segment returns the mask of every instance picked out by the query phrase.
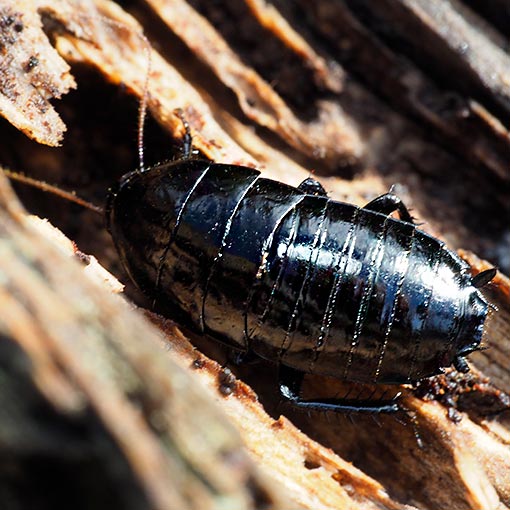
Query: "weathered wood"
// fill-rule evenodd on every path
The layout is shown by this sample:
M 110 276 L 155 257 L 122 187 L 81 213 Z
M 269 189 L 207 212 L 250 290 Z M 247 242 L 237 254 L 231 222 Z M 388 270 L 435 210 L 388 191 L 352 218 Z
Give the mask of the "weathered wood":
M 368 87 L 384 97 L 394 106 L 418 118 L 437 132 L 435 137 L 444 137 L 441 141 L 463 158 L 481 163 L 505 180 L 510 179 L 510 134 L 504 124 L 472 97 L 464 96 L 451 86 L 438 84 L 404 55 L 399 54 L 388 46 L 358 19 L 347 3 L 332 1 L 313 3 L 304 1 L 300 3 L 307 14 L 314 19 L 316 28 L 333 46 L 337 51 L 337 57 L 349 70 L 357 75 Z M 337 30 L 340 23 L 342 30 Z
M 248 37 L 237 49 L 230 44 L 210 20 L 215 18 L 209 15 L 209 9 L 214 11 L 215 7 L 208 2 L 198 3 L 203 12 L 184 1 L 165 2 L 158 0 L 150 0 L 149 3 L 174 32 L 180 37 L 201 60 L 205 61 L 223 83 L 236 94 L 241 108 L 248 118 L 276 133 L 297 149 L 309 156 L 324 159 L 334 164 L 358 159 L 361 155 L 361 147 L 358 135 L 337 103 L 323 99 L 320 103 L 302 91 L 301 103 L 306 103 L 307 108 L 317 110 L 310 120 L 301 120 L 289 105 L 289 98 L 282 97 L 281 88 L 294 85 L 294 80 L 299 78 L 299 72 L 308 74 L 308 70 L 302 63 L 295 76 L 283 77 L 261 76 L 262 71 L 271 67 L 262 61 L 247 64 L 247 54 L 239 55 L 239 50 L 244 49 L 246 53 L 256 53 L 260 57 L 270 58 L 277 61 L 281 58 L 295 58 L 293 53 L 279 47 L 272 47 L 267 54 L 264 50 L 264 34 L 260 33 L 260 26 L 255 22 L 248 26 L 249 12 L 240 2 L 231 4 L 224 14 L 232 17 L 228 26 L 241 38 Z M 236 30 L 239 25 L 243 27 L 241 31 Z M 250 33 L 257 28 L 257 34 Z M 189 23 L 181 23 L 186 18 Z M 329 81 L 333 79 L 329 72 Z
M 60 97 L 76 86 L 75 82 L 69 71 L 69 66 L 58 54 L 50 44 L 42 29 L 42 22 L 32 2 L 3 2 L 0 6 L 0 46 L 2 53 L 0 64 L 0 115 L 8 118 L 12 124 L 39 142 L 56 147 L 62 140 L 65 126 L 50 103 L 50 99 Z
M 508 40 L 488 23 L 458 0 L 443 2 L 439 0 L 405 0 L 373 2 L 346 0 L 350 6 L 359 11 L 372 29 L 406 53 L 430 73 L 440 77 L 451 89 L 462 91 L 465 95 L 475 97 L 508 120 L 510 113 L 510 94 Z
M 265 406 L 259 405 L 255 393 L 219 365 L 194 348 L 169 320 L 149 314 L 170 348 L 155 348 L 135 309 L 109 304 L 111 297 L 91 291 L 79 268 L 67 273 L 67 264 L 52 256 L 45 262 L 46 242 L 28 226 L 22 210 L 10 199 L 3 233 L 0 269 L 18 286 L 1 283 L 5 304 L 24 313 L 24 321 L 9 318 L 9 335 L 25 340 L 22 348 L 38 361 L 22 373 L 6 352 L 6 383 L 4 387 L 6 438 L 18 468 L 21 444 L 14 422 L 26 424 L 23 432 L 33 446 L 43 444 L 47 457 L 67 466 L 67 452 L 54 446 L 68 443 L 73 467 L 65 470 L 65 481 L 83 476 L 99 464 L 115 505 L 164 507 L 167 501 L 198 508 L 198 501 L 219 505 L 203 485 L 214 487 L 219 498 L 227 493 L 235 508 L 391 508 L 498 509 L 510 507 L 509 420 L 503 415 L 494 420 L 483 413 L 508 405 L 510 349 L 510 283 L 501 273 L 485 291 L 497 308 L 486 329 L 487 350 L 470 356 L 475 370 L 466 378 L 454 373 L 424 383 L 415 396 L 405 387 L 405 402 L 425 446 L 420 449 L 410 417 L 380 417 L 380 427 L 371 418 L 301 415 L 279 405 L 273 369 L 263 366 L 237 368 L 237 374 L 250 383 Z M 394 183 L 429 232 L 447 239 L 452 247 L 467 247 L 495 260 L 508 273 L 508 134 L 502 127 L 500 91 L 454 88 L 460 109 L 442 109 L 449 96 L 437 70 L 451 61 L 435 53 L 434 72 L 428 72 L 419 53 L 414 58 L 385 34 L 380 34 L 351 2 L 273 2 L 278 11 L 251 0 L 244 7 L 228 2 L 214 12 L 203 2 L 150 2 L 158 10 L 185 8 L 189 16 L 163 20 L 146 8 L 135 6 L 140 25 L 115 4 L 101 0 L 49 2 L 38 0 L 37 7 L 60 54 L 74 66 L 79 88 L 75 98 L 64 99 L 61 110 L 70 128 L 62 151 L 42 150 L 4 126 L 0 160 L 54 182 L 62 178 L 67 185 L 100 197 L 120 173 L 133 168 L 134 162 L 136 113 L 129 101 L 83 71 L 91 66 L 110 81 L 141 97 L 148 65 L 148 47 L 141 35 L 141 25 L 164 53 L 164 59 L 152 49 L 148 97 L 149 108 L 165 132 L 148 123 L 146 157 L 154 152 L 153 134 L 168 145 L 183 132 L 174 108 L 182 108 L 192 128 L 194 147 L 217 161 L 262 166 L 265 175 L 295 184 L 309 175 L 311 166 L 335 176 L 320 179 L 332 196 L 362 205 Z M 130 288 L 100 223 L 62 207 L 51 196 L 46 214 L 72 232 L 72 239 L 119 274 L 130 298 L 141 300 Z M 255 73 L 260 76 L 260 104 L 283 104 L 268 125 L 282 136 L 281 141 L 259 126 L 268 126 L 267 117 L 240 110 L 237 97 L 230 92 Z M 305 390 L 308 394 L 358 391 L 337 381 L 308 377 Z M 276 490 L 246 459 L 237 439 L 209 401 L 214 399 L 238 431 L 257 466 L 278 484 Z M 195 396 L 172 390 L 166 374 L 172 360 L 192 374 L 181 383 Z M 221 431 L 228 453 L 224 467 L 214 440 L 198 451 L 195 441 L 212 429 Z M 379 3 L 372 14 L 385 17 L 386 26 L 401 31 L 418 45 L 411 30 L 393 24 L 403 14 L 378 13 Z M 455 2 L 453 17 L 467 26 L 468 35 L 481 26 Z M 226 56 L 235 54 L 242 74 L 222 77 Z M 194 343 L 224 361 L 224 353 L 206 339 L 194 337 Z M 264 37 L 259 48 L 242 48 L 243 42 L 261 29 Z M 198 481 L 185 469 L 174 471 L 173 454 L 198 471 Z M 214 39 L 196 39 L 200 12 Z M 36 419 L 26 411 L 34 401 L 51 410 Z M 103 112 L 116 93 L 120 102 L 96 123 L 87 121 Z M 95 425 L 85 440 L 76 431 L 76 422 Z M 474 273 L 490 266 L 466 252 Z M 355 145 L 331 143 L 347 132 L 338 126 L 346 126 Z M 326 14 L 333 4 L 342 17 L 335 28 Z M 247 25 L 247 35 L 227 25 L 234 18 Z M 43 350 L 29 328 L 45 331 Z M 429 30 L 440 35 L 442 21 L 436 18 Z M 115 414 L 108 407 L 113 394 L 117 408 L 127 411 Z M 71 495 L 82 494 L 81 487 L 67 482 Z M 271 68 L 272 59 L 283 54 L 280 69 Z M 285 418 L 279 417 L 282 412 L 309 435 L 302 434 Z M 105 501 L 104 492 L 90 492 L 90 497 Z M 307 140 L 310 124 L 321 127 Z M 20 400 L 17 382 L 28 389 Z M 134 346 L 130 334 L 142 327 Z M 459 64 L 455 81 L 461 81 L 464 72 Z M 27 202 L 35 205 L 42 200 L 32 194 Z M 350 171 L 337 165 L 356 161 Z M 112 480 L 112 462 L 121 469 Z M 242 463 L 236 475 L 230 462 Z M 89 264 L 85 270 L 103 279 Z M 69 330 L 77 337 L 69 347 Z M 153 458 L 150 473 L 142 468 Z M 55 428 L 63 427 L 60 444 Z M 291 77 L 285 84 L 274 75 Z M 77 468 L 83 455 L 89 463 Z M 187 445 L 183 454 L 174 444 Z M 302 12 L 316 15 L 304 21 Z M 332 447 L 341 458 L 319 444 Z M 431 138 L 430 126 L 438 129 Z M 96 457 L 89 457 L 90 444 Z

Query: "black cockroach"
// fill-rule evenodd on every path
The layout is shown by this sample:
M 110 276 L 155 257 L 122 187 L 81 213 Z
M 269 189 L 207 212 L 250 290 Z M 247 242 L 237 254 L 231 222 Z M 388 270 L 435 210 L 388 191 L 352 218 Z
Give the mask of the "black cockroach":
M 124 176 L 114 190 L 110 191 L 105 211 L 107 225 L 126 270 L 137 286 L 152 299 L 156 308 L 176 315 L 187 325 L 235 349 L 276 363 L 279 367 L 280 394 L 296 407 L 319 410 L 377 412 L 393 412 L 399 409 L 397 400 L 365 400 L 342 398 L 303 400 L 299 392 L 306 373 L 324 375 L 347 381 L 376 384 L 413 383 L 441 372 L 443 368 L 453 364 L 460 372 L 469 370 L 464 357 L 479 348 L 489 305 L 478 290 L 495 276 L 495 268 L 471 277 L 468 265 L 438 240 L 418 229 L 404 204 L 392 192 L 378 197 L 362 208 L 329 199 L 319 182 L 308 178 L 298 188 L 261 177 L 259 171 L 241 166 L 215 163 L 191 157 L 191 137 L 185 120 L 184 158 L 144 169 L 141 131 L 145 112 L 146 93 L 140 109 L 139 169 Z M 390 215 L 398 212 L 399 220 Z
M 280 391 L 293 405 L 310 409 L 390 412 L 399 409 L 396 401 L 363 401 L 340 399 L 302 400 L 298 394 L 305 373 L 318 374 L 361 383 L 412 383 L 440 372 L 452 363 L 460 372 L 468 369 L 464 356 L 479 348 L 489 306 L 478 289 L 494 277 L 494 268 L 471 278 L 468 265 L 441 242 L 416 228 L 406 207 L 395 195 L 387 193 L 362 208 L 328 199 L 320 184 L 307 178 L 298 188 L 261 177 L 256 169 L 192 159 L 183 159 L 125 175 L 114 192 L 110 193 L 106 210 L 107 224 L 126 269 L 137 286 L 163 310 L 178 310 L 181 321 L 233 348 L 277 363 L 280 367 Z M 389 215 L 398 210 L 400 220 Z
M 452 364 L 461 372 L 469 369 L 463 357 L 479 348 L 489 306 L 478 289 L 494 278 L 495 268 L 471 277 L 468 265 L 440 241 L 416 228 L 405 205 L 393 193 L 382 195 L 362 208 L 328 199 L 320 183 L 308 178 L 297 188 L 261 177 L 256 169 L 189 158 L 188 152 L 184 158 L 127 174 L 109 194 L 105 212 L 108 227 L 125 268 L 136 285 L 153 300 L 156 308 L 179 315 L 179 320 L 238 351 L 249 352 L 279 365 L 281 394 L 295 406 L 308 409 L 342 411 L 393 412 L 400 408 L 395 400 L 322 399 L 302 400 L 299 395 L 304 373 L 318 374 L 361 383 L 387 384 L 412 383 L 441 372 L 442 368 Z M 397 210 L 400 220 L 390 216 Z M 185 140 L 188 151 L 192 144 Z

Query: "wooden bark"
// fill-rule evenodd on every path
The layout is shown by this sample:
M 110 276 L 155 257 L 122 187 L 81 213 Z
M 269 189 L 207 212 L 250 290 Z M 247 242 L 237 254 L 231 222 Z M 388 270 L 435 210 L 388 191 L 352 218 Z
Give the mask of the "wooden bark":
M 470 263 L 475 273 L 497 264 L 502 270 L 485 292 L 495 306 L 485 331 L 486 350 L 470 356 L 473 371 L 464 377 L 454 372 L 420 383 L 419 388 L 374 388 L 380 394 L 401 390 L 408 413 L 397 418 L 298 414 L 279 404 L 273 366 L 227 367 L 226 353 L 212 341 L 183 332 L 169 319 L 144 311 L 148 305 L 124 275 L 110 240 L 99 219 L 56 198 L 17 187 L 26 205 L 58 225 L 72 240 L 26 214 L 2 177 L 0 181 L 0 376 L 0 500 L 3 508 L 34 507 L 204 508 L 510 509 L 510 442 L 509 419 L 510 367 L 509 198 L 510 137 L 506 127 L 508 118 L 507 43 L 491 13 L 476 2 L 391 2 L 337 1 L 297 2 L 149 0 L 131 5 L 133 17 L 112 2 L 101 0 L 2 2 L 0 112 L 25 135 L 3 122 L 0 163 L 75 190 L 97 203 L 121 174 L 136 167 L 136 103 L 143 94 L 149 67 L 147 98 L 151 116 L 144 131 L 147 163 L 176 155 L 183 126 L 175 110 L 181 109 L 192 127 L 194 149 L 217 161 L 257 166 L 269 177 L 297 185 L 313 170 L 333 197 L 362 205 L 393 185 L 429 232 L 444 239 Z M 307 394 L 373 391 L 327 379 L 307 377 Z M 65 122 L 68 130 L 61 149 L 42 148 L 62 142 Z M 77 83 L 77 92 L 50 104 Z

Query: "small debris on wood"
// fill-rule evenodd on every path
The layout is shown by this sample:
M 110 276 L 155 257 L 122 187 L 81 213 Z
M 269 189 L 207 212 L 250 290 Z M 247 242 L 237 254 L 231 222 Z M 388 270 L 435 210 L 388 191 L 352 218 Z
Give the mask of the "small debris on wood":
M 49 445 L 50 458 L 61 450 L 62 438 L 81 455 L 90 455 L 90 443 L 112 446 L 109 454 L 100 449 L 94 462 L 110 484 L 109 458 L 121 464 L 124 508 L 167 508 L 170 500 L 180 508 L 204 508 L 214 499 L 205 486 L 233 498 L 235 508 L 389 509 L 500 509 L 510 506 L 509 412 L 495 418 L 484 413 L 505 407 L 510 387 L 510 283 L 503 273 L 508 273 L 509 153 L 503 73 L 481 84 L 482 70 L 498 69 L 507 57 L 491 50 L 503 47 L 502 38 L 456 0 L 429 15 L 425 2 L 304 2 L 215 2 L 215 19 L 210 2 L 151 2 L 155 13 L 135 2 L 129 5 L 139 22 L 112 1 L 92 0 L 52 2 L 37 0 L 37 12 L 44 17 L 45 36 L 39 20 L 4 18 L 4 33 L 20 42 L 33 25 L 51 51 L 47 36 L 81 79 L 74 103 L 67 96 L 57 103 L 70 129 L 63 150 L 44 150 L 5 125 L 6 141 L 0 155 L 19 171 L 34 172 L 54 183 L 53 175 L 66 176 L 80 194 L 83 182 L 99 198 L 117 179 L 112 161 L 136 151 L 136 111 L 129 136 L 122 129 L 127 120 L 109 109 L 99 125 L 82 121 L 105 110 L 112 97 L 100 80 L 92 102 L 80 104 L 92 69 L 117 87 L 115 99 L 123 110 L 123 90 L 142 98 L 149 64 L 147 99 L 150 112 L 163 128 L 159 134 L 170 147 L 182 138 L 182 122 L 174 111 L 181 108 L 191 127 L 194 149 L 219 162 L 262 167 L 265 176 L 296 184 L 314 172 L 330 195 L 362 206 L 394 185 L 427 231 L 447 240 L 451 248 L 467 247 L 492 260 L 490 264 L 463 252 L 475 273 L 496 265 L 502 269 L 484 291 L 497 310 L 492 309 L 484 340 L 487 349 L 468 358 L 477 371 L 465 380 L 452 375 L 433 388 L 436 397 L 428 402 L 406 387 L 390 389 L 403 392 L 405 416 L 371 418 L 297 414 L 281 406 L 270 367 L 224 367 L 197 350 L 171 320 L 145 313 L 169 337 L 155 349 L 146 346 L 156 331 L 138 322 L 141 309 L 92 290 L 106 285 L 95 256 L 126 285 L 125 295 L 139 304 L 100 225 L 64 212 L 54 202 L 48 215 L 63 224 L 73 239 L 66 252 L 47 259 L 42 237 L 52 237 L 50 230 L 33 226 L 5 186 L 0 191 L 9 214 L 2 223 L 2 296 L 20 320 L 9 322 L 9 334 L 34 361 L 25 372 L 9 373 L 11 384 L 1 386 L 13 406 L 4 409 L 12 446 L 17 446 L 19 423 L 28 424 L 22 438 L 37 446 L 42 424 L 29 413 L 19 419 L 20 403 L 43 402 L 49 413 L 48 437 L 65 424 L 65 432 Z M 38 48 L 27 46 L 16 68 L 25 87 L 42 72 L 55 71 L 61 95 L 74 83 L 66 65 L 55 52 L 50 63 Z M 308 390 L 346 391 L 336 382 L 309 377 Z M 265 34 L 260 48 L 276 47 L 275 53 L 242 47 L 244 35 Z M 463 26 L 469 52 L 456 51 L 458 34 L 445 32 L 443 26 Z M 238 34 L 240 25 L 226 26 L 236 11 L 249 13 L 240 17 L 251 32 Z M 73 427 L 93 420 L 93 434 L 84 442 Z M 192 377 L 171 382 L 174 361 Z M 224 442 L 204 445 L 212 429 L 222 431 Z M 424 25 L 430 48 L 408 27 Z M 76 259 L 94 238 L 97 242 L 81 264 Z M 20 380 L 30 389 L 28 398 L 18 398 Z M 5 63 L 18 46 L 7 41 Z M 95 283 L 83 274 L 89 270 L 101 275 Z M 153 151 L 151 134 L 146 136 L 146 153 Z M 236 431 L 240 434 L 252 460 L 245 455 Z M 203 351 L 208 339 L 194 339 Z M 199 473 L 198 482 L 182 465 Z M 167 446 L 186 445 L 183 453 Z M 484 55 L 496 60 L 479 64 Z M 330 20 L 342 20 L 340 31 Z M 114 279 L 113 289 L 123 289 Z
M 0 114 L 24 133 L 39 142 L 52 146 L 57 146 L 61 143 L 66 127 L 51 104 L 50 99 L 59 98 L 77 85 L 70 73 L 70 67 L 54 49 L 43 30 L 41 20 L 33 2 L 23 2 L 4 2 L 0 8 Z

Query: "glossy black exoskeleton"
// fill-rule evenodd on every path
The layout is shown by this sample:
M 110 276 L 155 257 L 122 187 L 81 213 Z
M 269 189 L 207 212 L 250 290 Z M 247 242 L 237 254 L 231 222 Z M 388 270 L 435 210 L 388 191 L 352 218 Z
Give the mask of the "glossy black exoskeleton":
M 297 188 L 261 177 L 256 169 L 190 158 L 193 141 L 181 111 L 175 112 L 184 123 L 183 158 L 144 170 L 143 128 L 148 99 L 152 48 L 143 34 L 139 34 L 147 54 L 147 70 L 138 121 L 138 149 L 140 169 L 124 176 L 115 190 L 110 192 L 105 212 L 107 224 L 123 263 L 134 282 L 153 302 L 157 309 L 171 310 L 173 317 L 235 349 L 279 364 L 281 394 L 295 406 L 307 409 L 342 411 L 393 412 L 400 408 L 394 400 L 318 399 L 307 401 L 299 396 L 304 373 L 325 375 L 348 381 L 380 384 L 413 383 L 440 372 L 442 368 L 453 364 L 459 372 L 469 370 L 464 356 L 479 348 L 489 306 L 478 289 L 494 278 L 494 268 L 471 278 L 468 265 L 439 241 L 416 228 L 406 207 L 397 196 L 390 193 L 380 196 L 362 208 L 328 199 L 320 183 L 308 178 Z M 4 170 L 9 177 L 54 193 L 101 213 L 103 209 L 47 184 Z M 390 216 L 397 211 L 400 219 Z
M 464 356 L 479 348 L 489 306 L 478 289 L 494 276 L 495 269 L 471 277 L 467 264 L 438 240 L 416 228 L 407 209 L 394 194 L 383 195 L 362 208 L 328 199 L 320 184 L 308 178 L 297 188 L 261 177 L 256 169 L 195 159 L 183 159 L 125 175 L 116 190 L 111 193 L 106 211 L 108 226 L 122 260 L 132 279 L 159 309 L 177 311 L 182 321 L 239 351 L 251 353 L 280 365 L 280 391 L 292 404 L 302 408 L 341 411 L 393 412 L 399 408 L 396 400 L 302 399 L 299 393 L 304 373 L 319 374 L 362 383 L 412 383 L 433 375 L 452 364 L 462 372 L 468 369 Z M 389 216 L 397 210 L 400 220 Z

